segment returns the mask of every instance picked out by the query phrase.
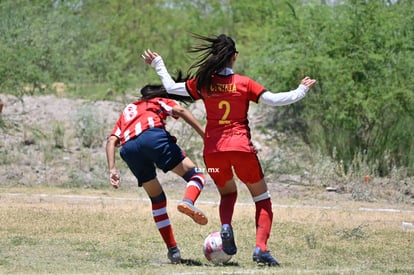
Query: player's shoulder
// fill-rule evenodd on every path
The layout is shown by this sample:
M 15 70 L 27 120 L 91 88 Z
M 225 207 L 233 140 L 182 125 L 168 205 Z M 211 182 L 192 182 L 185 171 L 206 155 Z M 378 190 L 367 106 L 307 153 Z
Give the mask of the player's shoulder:
M 239 80 L 247 81 L 251 81 L 252 80 L 249 76 L 245 75 L 238 74 L 234 74 L 234 77 Z
M 161 97 L 155 97 L 153 98 L 144 100 L 145 102 L 153 104 L 159 104 L 161 102 L 170 104 L 168 103 L 175 103 L 176 101 L 172 99 Z

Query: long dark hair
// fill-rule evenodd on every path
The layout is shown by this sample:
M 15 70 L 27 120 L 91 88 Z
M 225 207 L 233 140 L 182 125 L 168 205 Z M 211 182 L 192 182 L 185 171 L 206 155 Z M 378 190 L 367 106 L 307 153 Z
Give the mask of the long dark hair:
M 195 46 L 191 49 L 190 48 L 190 53 L 200 53 L 198 59 L 189 67 L 189 73 L 192 69 L 196 69 L 195 77 L 197 81 L 197 89 L 200 94 L 201 88 L 209 87 L 211 82 L 211 75 L 218 72 L 226 67 L 226 66 L 231 59 L 234 54 L 237 53 L 236 46 L 234 40 L 230 37 L 224 34 L 220 34 L 219 36 L 215 37 L 209 37 L 196 34 L 192 35 L 203 42 L 199 45 Z
M 147 84 L 140 90 L 141 94 L 142 95 L 140 99 L 144 100 L 153 98 L 158 97 L 167 98 L 179 101 L 187 105 L 193 102 L 194 100 L 189 96 L 183 96 L 172 94 L 168 94 L 166 90 L 163 85 L 157 84 Z M 181 71 L 179 71 L 177 77 L 173 78 L 176 82 L 184 82 L 190 78 L 190 76 L 188 75 L 184 77 Z

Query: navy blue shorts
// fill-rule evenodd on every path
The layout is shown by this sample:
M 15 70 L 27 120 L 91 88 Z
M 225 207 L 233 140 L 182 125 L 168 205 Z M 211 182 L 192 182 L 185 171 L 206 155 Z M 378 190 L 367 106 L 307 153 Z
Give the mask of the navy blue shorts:
M 179 146 L 176 143 L 176 138 L 170 135 L 166 130 L 159 128 L 153 128 L 143 132 L 137 137 L 126 142 L 122 147 L 120 151 L 121 158 L 124 160 L 138 181 L 138 186 L 142 186 L 142 184 L 156 177 L 156 166 L 165 173 L 169 171 L 179 164 L 186 156 Z

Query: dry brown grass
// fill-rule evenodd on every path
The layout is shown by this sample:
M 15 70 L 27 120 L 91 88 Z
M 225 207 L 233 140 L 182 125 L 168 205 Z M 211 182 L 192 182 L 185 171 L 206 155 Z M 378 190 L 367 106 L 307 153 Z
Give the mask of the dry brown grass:
M 201 245 L 204 238 L 210 232 L 219 230 L 217 196 L 209 190 L 200 197 L 199 205 L 210 218 L 209 224 L 203 227 L 195 224 L 187 217 L 179 213 L 174 208 L 182 190 L 167 187 L 166 192 L 169 199 L 169 214 L 185 263 L 177 266 L 168 263 L 165 247 L 152 220 L 149 202 L 143 191 L 134 193 L 121 190 L 91 191 L 40 188 L 0 190 L 0 273 L 31 274 L 138 274 L 301 274 L 387 274 L 391 273 L 408 274 L 414 271 L 412 256 L 414 245 L 414 231 L 404 231 L 401 227 L 402 221 L 413 221 L 414 209 L 406 206 L 402 209 L 390 208 L 386 205 L 350 202 L 328 203 L 317 205 L 308 203 L 274 204 L 274 227 L 268 246 L 284 267 L 277 269 L 259 268 L 250 260 L 254 242 L 254 210 L 252 202 L 242 199 L 236 208 L 234 219 L 235 236 L 239 251 L 227 266 L 213 266 L 203 257 Z
M 400 227 L 403 221 L 414 223 L 414 181 L 398 170 L 388 178 L 373 178 L 364 184 L 364 177 L 369 171 L 361 169 L 350 174 L 343 174 L 336 163 L 311 151 L 304 144 L 286 137 L 278 139 L 272 134 L 262 133 L 257 129 L 261 124 L 253 110 L 251 121 L 254 137 L 268 182 L 274 205 L 274 225 L 268 247 L 284 266 L 279 269 L 259 268 L 250 260 L 254 244 L 254 206 L 245 187 L 241 185 L 234 220 L 236 239 L 239 250 L 228 266 L 214 266 L 207 262 L 201 253 L 201 244 L 209 232 L 218 231 L 220 227 L 218 215 L 218 194 L 210 178 L 201 196 L 199 206 L 208 214 L 210 221 L 206 227 L 198 226 L 175 210 L 175 202 L 181 198 L 185 182 L 171 173 L 159 175 L 169 199 L 169 214 L 186 264 L 176 266 L 170 265 L 166 257 L 166 250 L 152 220 L 149 202 L 143 190 L 137 189 L 135 179 L 118 157 L 118 163 L 122 178 L 120 190 L 109 189 L 104 149 L 105 135 L 86 135 L 98 147 L 86 148 L 74 133 L 77 127 L 75 114 L 81 111 L 85 103 L 91 104 L 103 120 L 100 128 L 106 133 L 110 131 L 124 104 L 120 102 L 89 102 L 46 96 L 24 98 L 25 104 L 12 97 L 2 97 L 5 103 L 2 115 L 0 136 L 0 274 L 185 274 L 387 274 L 392 273 L 413 274 L 414 231 L 405 231 Z M 197 163 L 202 163 L 200 139 L 179 121 L 172 121 L 168 128 L 177 136 L 180 144 Z M 326 192 L 327 185 L 337 188 L 339 192 Z M 193 109 L 197 116 L 203 116 L 199 109 Z M 87 119 L 95 118 L 84 114 Z

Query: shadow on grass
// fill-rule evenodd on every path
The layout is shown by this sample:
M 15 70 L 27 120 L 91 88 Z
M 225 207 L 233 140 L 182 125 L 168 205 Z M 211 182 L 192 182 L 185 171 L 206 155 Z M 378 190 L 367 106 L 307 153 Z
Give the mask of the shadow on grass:
M 202 262 L 190 259 L 182 259 L 181 262 L 181 264 L 191 266 L 199 266 L 206 265 L 202 263 Z M 240 265 L 236 262 L 226 262 L 228 263 L 218 264 L 213 264 L 211 265 L 220 266 L 238 266 Z

